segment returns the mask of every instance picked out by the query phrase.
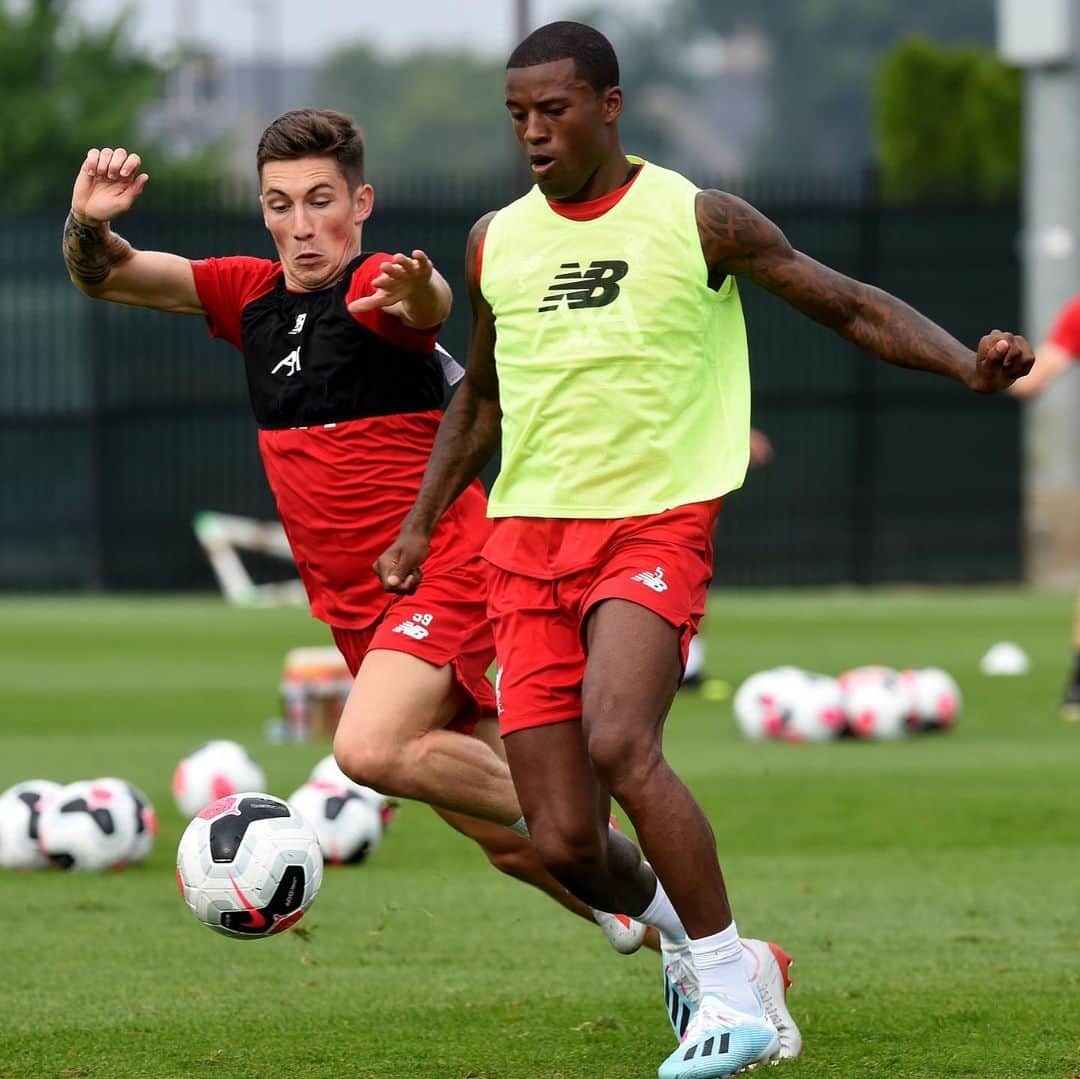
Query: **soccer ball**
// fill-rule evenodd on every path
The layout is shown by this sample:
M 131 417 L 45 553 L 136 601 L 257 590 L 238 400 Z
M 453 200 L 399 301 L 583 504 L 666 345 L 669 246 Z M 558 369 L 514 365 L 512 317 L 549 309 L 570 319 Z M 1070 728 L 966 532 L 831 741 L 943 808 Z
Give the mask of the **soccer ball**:
M 844 672 L 836 678 L 843 694 L 861 685 L 876 685 L 896 679 L 898 672 L 890 667 L 879 665 L 864 665 Z
M 887 668 L 860 668 L 841 676 L 842 704 L 849 728 L 858 737 L 876 740 L 896 740 L 906 737 L 911 731 L 910 723 L 911 699 L 906 687 L 897 672 Z
M 314 900 L 322 883 L 323 859 L 316 834 L 309 824 L 283 800 L 265 793 L 249 792 L 229 795 L 206 806 L 192 819 L 181 838 L 177 855 L 177 880 L 183 899 L 199 920 L 209 927 L 235 939 L 254 940 L 277 934 L 298 922 Z
M 262 789 L 266 784 L 265 774 L 243 746 L 233 741 L 215 740 L 202 745 L 180 761 L 173 774 L 172 788 L 177 807 L 184 816 L 190 818 L 211 802 L 241 791 Z
M 817 742 L 830 740 L 839 736 L 845 728 L 846 720 L 842 705 L 842 694 L 836 679 L 821 675 L 808 675 L 806 683 L 792 705 L 785 730 L 785 736 L 792 741 L 805 742 Z
M 743 735 L 750 740 L 783 737 L 794 705 L 807 681 L 807 674 L 795 667 L 781 667 L 756 673 L 744 681 L 735 694 L 733 705 L 736 721 Z
M 938 731 L 950 728 L 954 725 L 962 703 L 961 693 L 954 679 L 942 669 L 929 667 L 900 672 L 908 691 L 910 700 L 909 724 L 917 730 L 926 731 Z
M 38 846 L 38 829 L 40 810 L 45 801 L 61 789 L 59 784 L 46 780 L 35 779 L 19 783 L 0 794 L 0 866 L 11 869 L 46 868 L 50 863 Z
M 131 864 L 138 864 L 145 860 L 152 850 L 158 831 L 158 826 L 155 809 L 144 792 L 133 784 L 127 783 L 126 785 L 136 805 L 135 838 L 129 860 Z
M 51 864 L 64 869 L 81 870 L 97 870 L 122 867 L 129 860 L 135 844 L 138 809 L 134 798 L 126 783 L 111 777 L 72 783 L 60 789 L 41 807 L 38 825 L 39 847 Z
M 343 786 L 355 793 L 374 807 L 379 815 L 384 831 L 396 814 L 396 805 L 375 789 L 355 782 L 341 770 L 332 753 L 319 761 L 312 770 L 309 782 L 326 782 L 339 786 Z
M 378 847 L 384 829 L 378 810 L 370 801 L 347 786 L 323 780 L 311 780 L 292 794 L 288 801 L 315 830 L 325 860 L 332 864 L 358 864 L 364 862 Z

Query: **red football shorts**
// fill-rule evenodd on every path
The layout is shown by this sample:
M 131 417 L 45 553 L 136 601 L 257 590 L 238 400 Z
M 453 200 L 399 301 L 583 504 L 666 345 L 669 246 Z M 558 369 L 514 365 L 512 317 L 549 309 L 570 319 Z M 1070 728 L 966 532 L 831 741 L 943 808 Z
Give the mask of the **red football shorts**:
M 493 566 L 488 605 L 498 660 L 496 684 L 501 735 L 505 736 L 518 730 L 579 719 L 582 713 L 581 692 L 586 663 L 583 628 L 591 610 L 607 599 L 622 599 L 643 606 L 680 630 L 681 659 L 685 666 L 688 647 L 703 617 L 712 570 L 712 529 L 719 501 L 648 516 L 603 522 L 590 565 L 554 579 L 522 573 L 519 562 L 514 569 Z M 547 522 L 537 519 L 537 526 L 542 529 Z
M 413 655 L 437 667 L 450 666 L 456 681 L 470 701 L 451 725 L 456 730 L 472 734 L 478 719 L 496 715 L 494 691 L 486 673 L 494 659 L 494 644 L 485 609 L 490 567 L 478 556 L 456 569 L 424 577 L 413 595 L 392 598 L 381 619 L 365 629 L 357 630 L 331 626 L 333 637 L 351 672 L 355 676 L 366 653 L 373 649 L 385 649 Z

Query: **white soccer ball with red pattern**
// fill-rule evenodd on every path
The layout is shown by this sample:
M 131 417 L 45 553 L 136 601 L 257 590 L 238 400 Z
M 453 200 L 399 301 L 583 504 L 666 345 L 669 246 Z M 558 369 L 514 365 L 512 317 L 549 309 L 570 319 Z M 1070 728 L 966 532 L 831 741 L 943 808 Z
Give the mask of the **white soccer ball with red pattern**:
M 396 814 L 398 808 L 391 800 L 373 788 L 355 782 L 340 769 L 332 753 L 319 761 L 312 770 L 309 782 L 327 782 L 347 787 L 373 806 L 378 811 L 384 831 Z
M 807 685 L 807 673 L 795 667 L 786 666 L 759 672 L 746 679 L 736 692 L 733 702 L 734 715 L 740 730 L 747 739 L 756 740 L 784 737 L 793 707 Z
M 183 816 L 190 818 L 211 802 L 241 791 L 259 790 L 266 786 L 265 774 L 243 746 L 233 740 L 215 740 L 202 745 L 180 761 L 173 774 L 172 787 L 175 802 Z
M 60 868 L 74 870 L 97 870 L 119 868 L 129 863 L 135 843 L 138 807 L 127 784 L 120 780 L 108 777 L 69 784 L 50 796 L 41 808 L 38 823 L 39 847 L 50 863 Z
M 808 675 L 805 684 L 790 709 L 785 730 L 785 737 L 792 741 L 803 742 L 820 742 L 835 739 L 845 730 L 847 723 L 842 704 L 842 692 L 836 679 L 822 675 Z
M 320 888 L 323 875 L 323 860 L 318 839 L 313 829 L 286 801 L 264 793 L 244 792 L 227 796 L 204 807 L 189 824 L 180 841 L 177 854 L 177 880 L 183 900 L 203 924 L 238 941 L 260 939 L 280 933 L 295 924 L 310 907 Z
M 901 676 L 907 688 L 910 701 L 910 714 L 909 721 L 915 729 L 923 731 L 938 731 L 953 727 L 962 705 L 962 695 L 956 682 L 947 672 L 938 668 L 928 667 L 902 671 Z
M 46 868 L 51 864 L 40 849 L 38 829 L 40 810 L 46 800 L 61 789 L 60 784 L 46 780 L 35 779 L 16 784 L 0 794 L 0 867 L 11 869 L 27 869 Z
M 843 691 L 843 707 L 848 727 L 857 737 L 875 740 L 897 740 L 905 737 L 913 731 L 910 724 L 911 698 L 897 672 L 893 671 L 878 677 L 865 677 L 849 680 Z
M 289 802 L 314 829 L 318 837 L 324 858 L 330 864 L 359 864 L 367 860 L 376 850 L 382 837 L 383 827 L 380 816 L 374 804 L 346 785 L 324 780 L 311 780 L 290 795 Z

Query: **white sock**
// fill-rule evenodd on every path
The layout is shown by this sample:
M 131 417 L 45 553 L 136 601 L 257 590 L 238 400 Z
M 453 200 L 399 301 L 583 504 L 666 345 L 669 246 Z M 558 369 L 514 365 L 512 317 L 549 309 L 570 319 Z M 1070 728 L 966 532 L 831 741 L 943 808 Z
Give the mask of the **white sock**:
M 526 839 L 530 838 L 529 830 L 524 816 L 523 816 L 509 826 L 511 830 L 521 837 Z
M 743 949 L 736 925 L 733 921 L 727 928 L 715 934 L 699 939 L 691 939 L 689 943 L 702 994 L 713 993 L 723 997 L 737 1008 L 755 1015 L 762 1013 L 761 1004 L 748 980 L 744 960 Z
M 658 930 L 665 945 L 685 941 L 686 932 L 679 917 L 658 878 L 656 891 L 652 900 L 646 909 L 641 914 L 633 916 L 639 921 Z

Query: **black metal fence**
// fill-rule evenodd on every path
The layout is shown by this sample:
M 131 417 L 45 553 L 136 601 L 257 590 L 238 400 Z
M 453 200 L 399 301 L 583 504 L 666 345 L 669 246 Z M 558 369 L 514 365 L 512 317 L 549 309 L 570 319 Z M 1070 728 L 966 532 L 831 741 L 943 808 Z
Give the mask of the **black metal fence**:
M 0 589 L 180 589 L 212 587 L 212 577 L 189 527 L 192 514 L 203 508 L 268 518 L 274 509 L 259 463 L 238 352 L 207 336 L 202 320 L 92 302 L 69 285 L 58 253 L 63 211 L 15 221 L 0 238 L 0 315 L 7 349 L 0 371 Z M 751 285 L 743 285 L 755 386 L 754 422 L 773 439 L 778 456 L 727 501 L 717 538 L 717 581 L 722 584 L 793 585 L 911 581 L 994 581 L 1020 576 L 1020 424 L 1011 400 L 977 397 L 944 379 L 888 367 L 853 348 Z M 990 328 L 1018 326 L 1017 210 L 1013 207 L 882 207 L 869 184 L 853 181 L 745 184 L 735 188 L 780 223 L 794 244 L 825 263 L 898 294 L 972 346 Z M 365 249 L 425 247 L 450 279 L 459 300 L 442 340 L 463 356 L 469 315 L 463 284 L 464 238 L 476 217 L 505 201 L 506 193 L 419 183 L 379 193 L 376 214 L 365 230 Z M 188 255 L 273 254 L 256 208 L 219 208 L 150 191 L 119 228 L 138 246 Z

